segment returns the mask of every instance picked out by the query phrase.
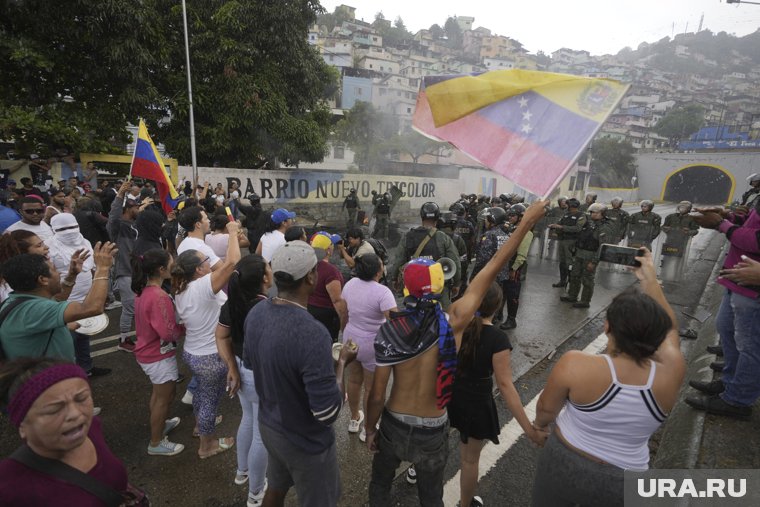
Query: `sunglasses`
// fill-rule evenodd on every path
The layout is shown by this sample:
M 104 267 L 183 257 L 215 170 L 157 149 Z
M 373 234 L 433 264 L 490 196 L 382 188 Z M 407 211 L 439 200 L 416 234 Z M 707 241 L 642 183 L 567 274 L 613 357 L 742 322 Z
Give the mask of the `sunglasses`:
M 24 209 L 20 210 L 24 213 L 31 214 L 44 214 L 46 210 L 42 209 L 28 209 L 22 210 Z

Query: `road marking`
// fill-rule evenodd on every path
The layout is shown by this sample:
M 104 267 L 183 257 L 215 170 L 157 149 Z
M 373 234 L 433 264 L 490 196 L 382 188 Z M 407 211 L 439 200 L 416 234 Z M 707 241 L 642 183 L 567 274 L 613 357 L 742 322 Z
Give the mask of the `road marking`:
M 523 435 L 523 431 L 518 422 L 513 418 L 510 422 L 504 425 L 499 436 L 500 443 L 496 445 L 489 442 L 482 448 L 479 464 L 478 482 L 482 479 L 517 441 Z M 444 486 L 443 500 L 445 506 L 455 506 L 460 499 L 460 471 L 458 471 Z M 582 352 L 596 354 L 604 350 L 607 344 L 607 337 L 603 332 L 597 338 L 584 348 Z M 542 392 L 541 390 L 524 408 L 528 419 L 532 421 L 535 417 L 536 404 Z
M 90 353 L 91 357 L 96 357 L 115 352 L 118 350 L 117 346 L 112 346 L 114 347 L 111 347 L 93 352 Z
M 121 334 L 117 334 L 115 335 L 93 340 L 90 341 L 90 345 L 96 345 L 113 341 L 120 338 Z M 135 332 L 130 332 L 125 336 L 130 337 L 135 336 Z

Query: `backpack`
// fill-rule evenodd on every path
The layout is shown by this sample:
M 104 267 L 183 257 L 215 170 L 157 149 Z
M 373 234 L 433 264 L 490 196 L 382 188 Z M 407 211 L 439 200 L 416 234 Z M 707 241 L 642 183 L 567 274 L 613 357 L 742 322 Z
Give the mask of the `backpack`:
M 389 258 L 387 250 L 385 246 L 381 242 L 374 238 L 367 238 L 365 241 L 371 245 L 374 250 L 376 255 L 382 260 L 383 264 L 387 265 Z

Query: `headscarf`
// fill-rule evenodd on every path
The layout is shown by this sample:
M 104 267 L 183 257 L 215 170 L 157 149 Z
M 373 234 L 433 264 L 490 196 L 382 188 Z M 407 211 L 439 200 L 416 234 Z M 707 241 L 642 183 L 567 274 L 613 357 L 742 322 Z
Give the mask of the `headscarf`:
M 14 426 L 19 427 L 34 402 L 46 390 L 57 383 L 70 378 L 81 378 L 86 381 L 88 380 L 87 376 L 83 369 L 76 364 L 65 363 L 52 366 L 34 375 L 19 388 L 9 401 L 7 408 L 10 421 Z
M 93 256 L 93 250 L 89 241 L 81 234 L 78 223 L 73 215 L 69 213 L 60 213 L 55 215 L 51 219 L 51 226 L 54 232 L 53 237 L 49 240 L 48 245 L 50 250 L 49 257 L 59 256 L 68 262 L 73 256 L 76 251 L 84 249 L 91 254 L 85 261 L 81 272 L 86 272 L 92 270 L 95 266 Z

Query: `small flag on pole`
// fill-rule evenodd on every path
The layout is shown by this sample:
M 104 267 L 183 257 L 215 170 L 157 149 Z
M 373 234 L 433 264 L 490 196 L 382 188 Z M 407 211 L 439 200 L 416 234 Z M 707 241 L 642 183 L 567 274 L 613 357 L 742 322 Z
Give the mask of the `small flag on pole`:
M 131 177 L 139 177 L 154 181 L 164 210 L 167 214 L 172 211 L 180 200 L 179 195 L 174 185 L 159 153 L 148 132 L 144 121 L 140 118 L 136 147 L 130 173 Z
M 413 121 L 414 128 L 428 137 L 449 142 L 474 159 L 534 194 L 545 197 L 564 179 L 576 160 L 623 97 L 629 86 L 612 80 L 524 70 L 490 71 L 479 75 L 429 76 L 423 78 Z

